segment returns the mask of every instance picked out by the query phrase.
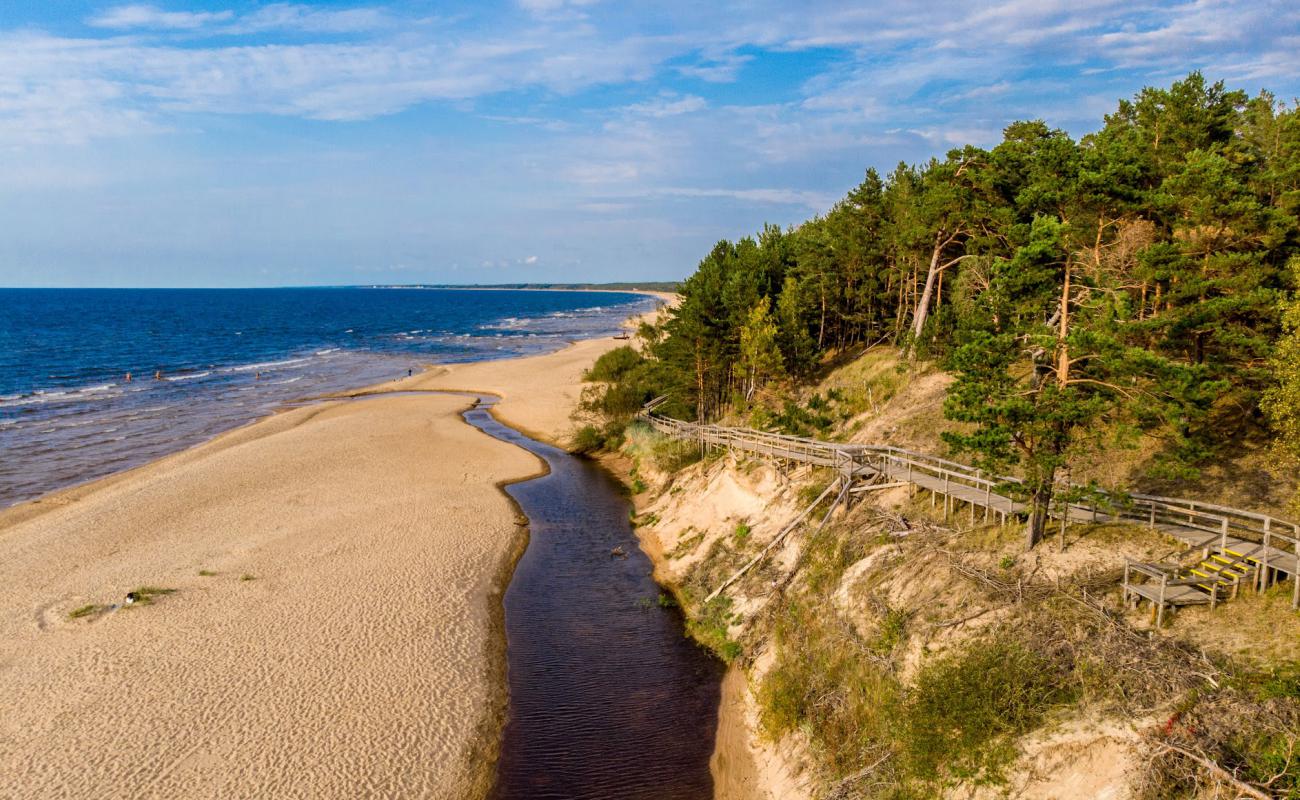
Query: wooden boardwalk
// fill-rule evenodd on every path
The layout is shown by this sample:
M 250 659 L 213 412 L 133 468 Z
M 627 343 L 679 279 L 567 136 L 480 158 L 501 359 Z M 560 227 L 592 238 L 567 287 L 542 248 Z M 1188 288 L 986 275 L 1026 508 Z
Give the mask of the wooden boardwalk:
M 1049 516 L 1060 524 L 1112 522 L 1141 525 L 1166 534 L 1186 544 L 1190 551 L 1201 550 L 1202 562 L 1196 567 L 1129 563 L 1124 584 L 1125 596 L 1151 600 L 1161 616 L 1165 606 L 1218 603 L 1221 594 L 1234 594 L 1243 582 L 1261 588 L 1287 578 L 1295 582 L 1292 606 L 1300 609 L 1300 524 L 1259 513 L 1192 500 L 1141 494 L 1090 493 L 1085 502 L 1054 502 Z M 684 422 L 654 413 L 655 400 L 641 413 L 641 418 L 663 434 L 709 446 L 834 469 L 840 473 L 846 486 L 882 482 L 905 483 L 930 493 L 932 507 L 942 500 L 946 515 L 965 507 L 971 521 L 996 519 L 1000 522 L 1026 516 L 1027 506 L 1012 496 L 1019 479 L 987 475 L 977 468 L 933 456 L 886 445 L 843 444 L 733 427 Z

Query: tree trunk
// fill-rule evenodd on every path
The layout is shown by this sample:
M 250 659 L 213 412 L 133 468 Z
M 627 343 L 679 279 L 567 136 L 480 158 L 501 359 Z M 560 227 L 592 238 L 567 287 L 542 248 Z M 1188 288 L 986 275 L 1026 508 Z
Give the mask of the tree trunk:
M 939 271 L 939 261 L 943 248 L 946 243 L 943 238 L 943 233 L 941 230 L 936 236 L 935 242 L 924 288 L 915 308 L 912 334 L 915 341 L 920 339 L 928 314 L 930 302 L 933 295 Z
M 1043 537 L 1046 529 L 1052 496 L 1054 475 L 1050 475 L 1031 497 L 1028 520 L 1026 527 L 1026 551 L 1031 550 Z
M 1068 385 L 1070 362 L 1067 340 L 1069 321 L 1069 302 L 1071 287 L 1071 263 L 1068 258 L 1065 265 L 1063 287 L 1060 302 L 1060 315 L 1057 348 L 1057 380 L 1059 388 L 1064 389 Z

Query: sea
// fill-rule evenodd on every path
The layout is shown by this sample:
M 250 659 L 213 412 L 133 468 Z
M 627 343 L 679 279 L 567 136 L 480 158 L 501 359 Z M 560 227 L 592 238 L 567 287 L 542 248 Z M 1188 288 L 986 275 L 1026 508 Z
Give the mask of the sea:
M 149 462 L 306 399 L 399 378 L 432 364 L 507 358 L 551 352 L 575 340 L 616 335 L 627 318 L 652 309 L 658 300 L 634 293 L 357 287 L 350 288 L 220 289 L 0 289 L 0 507 Z

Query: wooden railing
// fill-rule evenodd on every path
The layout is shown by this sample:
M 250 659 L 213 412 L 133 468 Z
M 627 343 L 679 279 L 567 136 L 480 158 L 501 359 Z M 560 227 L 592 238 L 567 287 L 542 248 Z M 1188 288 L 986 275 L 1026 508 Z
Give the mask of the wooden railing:
M 886 445 L 843 444 L 744 428 L 687 422 L 654 413 L 657 403 L 651 402 L 639 417 L 657 430 L 678 439 L 698 441 L 701 446 L 722 447 L 834 468 L 850 476 L 880 472 L 942 494 L 960 496 L 960 500 L 1008 515 L 1024 514 L 1027 508 L 1005 491 L 1023 484 L 1018 478 L 985 474 L 981 469 L 931 455 Z M 1297 580 L 1292 605 L 1300 609 L 1300 524 L 1261 513 L 1193 500 L 1152 495 L 1112 493 L 1074 485 L 1069 493 L 1085 499 L 1054 503 L 1049 514 L 1056 520 L 1130 523 L 1166 530 L 1199 547 L 1227 549 L 1239 541 L 1263 546 L 1260 586 L 1272 568 L 1287 573 Z

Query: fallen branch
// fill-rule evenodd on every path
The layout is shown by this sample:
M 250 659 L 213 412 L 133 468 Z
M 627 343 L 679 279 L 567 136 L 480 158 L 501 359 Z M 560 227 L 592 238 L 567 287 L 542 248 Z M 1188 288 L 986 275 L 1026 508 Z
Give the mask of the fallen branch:
M 1226 783 L 1240 793 L 1257 800 L 1275 800 L 1274 796 L 1261 790 L 1256 787 L 1241 780 L 1232 773 L 1215 762 L 1192 751 L 1166 742 L 1162 742 L 1158 744 L 1166 752 L 1172 751 L 1186 757 L 1199 765 L 1216 778 Z
M 843 482 L 838 478 L 830 484 L 815 500 L 780 531 L 767 546 L 710 594 L 703 600 L 706 604 L 714 599 L 757 564 L 761 562 L 773 548 L 783 541 L 786 536 L 834 490 Z

